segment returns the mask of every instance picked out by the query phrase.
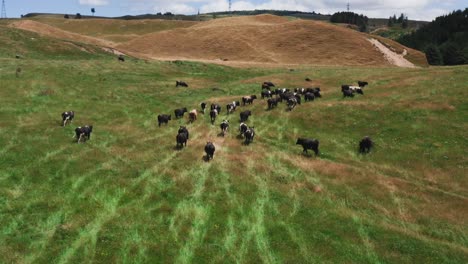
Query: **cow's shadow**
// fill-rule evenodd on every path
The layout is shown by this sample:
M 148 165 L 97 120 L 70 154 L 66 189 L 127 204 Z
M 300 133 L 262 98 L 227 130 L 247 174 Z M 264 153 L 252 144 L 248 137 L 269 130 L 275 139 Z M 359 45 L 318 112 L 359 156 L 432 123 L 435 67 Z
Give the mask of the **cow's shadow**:
M 208 156 L 209 155 L 204 155 L 202 158 L 203 161 L 205 162 L 209 162 L 210 160 Z
M 223 137 L 226 135 L 222 132 L 221 132 L 217 134 L 217 137 Z

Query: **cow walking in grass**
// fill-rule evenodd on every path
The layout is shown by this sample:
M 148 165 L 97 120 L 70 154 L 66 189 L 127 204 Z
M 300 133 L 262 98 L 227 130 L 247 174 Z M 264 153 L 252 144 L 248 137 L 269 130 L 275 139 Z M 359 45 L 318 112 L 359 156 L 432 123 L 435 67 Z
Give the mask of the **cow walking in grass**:
M 374 144 L 370 137 L 369 136 L 365 136 L 359 143 L 359 152 L 365 154 L 365 153 L 369 153 Z
M 222 120 L 224 121 L 220 124 L 221 132 L 222 136 L 224 137 L 229 127 L 229 121 L 227 120 Z
M 210 116 L 211 122 L 213 125 L 215 121 L 218 114 L 218 111 L 216 109 L 212 109 L 210 112 Z
M 85 142 L 90 139 L 90 136 L 92 132 L 93 128 L 93 126 L 91 125 L 87 125 L 82 127 L 77 127 L 75 130 L 75 136 L 77 139 L 77 143 L 84 142 Z
M 244 133 L 245 139 L 244 144 L 248 145 L 253 141 L 255 134 L 255 132 L 254 127 L 249 127 Z
M 176 137 L 176 147 L 179 148 L 179 149 L 185 147 L 183 146 L 187 146 L 187 142 L 189 138 L 189 134 L 188 129 L 184 126 L 180 126 L 178 133 Z
M 302 145 L 304 154 L 308 154 L 308 149 L 309 149 L 313 150 L 316 156 L 319 154 L 319 148 L 318 150 L 319 145 L 319 141 L 317 139 L 299 138 L 298 137 L 296 144 L 301 145 Z
M 62 126 L 65 127 L 67 123 L 68 123 L 72 124 L 71 123 L 74 118 L 74 111 L 67 111 L 62 113 Z
M 162 115 L 158 115 L 157 120 L 158 118 L 158 126 L 160 127 L 161 124 L 165 124 L 167 125 L 169 121 L 170 119 L 171 121 L 171 115 L 163 114 Z
M 211 142 L 207 142 L 207 144 L 206 144 L 204 149 L 206 154 L 206 160 L 208 161 L 214 157 L 215 147 L 213 143 Z
M 198 110 L 194 109 L 190 111 L 189 114 L 189 121 L 190 123 L 194 122 L 197 118 L 197 111 Z

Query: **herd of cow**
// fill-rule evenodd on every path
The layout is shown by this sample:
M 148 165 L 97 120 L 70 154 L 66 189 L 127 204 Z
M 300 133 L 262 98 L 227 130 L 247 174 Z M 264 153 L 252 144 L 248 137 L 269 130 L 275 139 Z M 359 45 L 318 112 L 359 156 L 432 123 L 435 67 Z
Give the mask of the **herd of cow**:
M 292 91 L 286 88 L 280 88 L 272 89 L 276 86 L 271 82 L 264 82 L 261 87 L 261 99 L 268 98 L 267 103 L 268 111 L 278 106 L 278 103 L 285 101 L 287 105 L 287 110 L 292 111 L 299 104 L 303 95 L 305 103 L 322 97 L 320 93 L 321 91 L 319 87 L 313 88 L 296 88 Z M 240 111 L 240 122 L 239 129 L 240 135 L 244 140 L 244 144 L 248 145 L 253 141 L 255 134 L 254 126 L 250 127 L 245 123 L 252 114 L 250 110 Z M 317 156 L 319 153 L 319 142 L 317 139 L 303 138 L 298 138 L 295 144 L 303 146 L 303 152 L 308 154 L 308 150 L 312 150 Z M 358 80 L 358 86 L 348 85 L 342 85 L 341 90 L 344 97 L 354 97 L 354 93 L 364 94 L 362 89 L 369 83 Z M 75 136 L 78 143 L 89 140 L 93 128 L 92 124 L 75 128 Z M 189 130 L 184 126 L 180 126 L 176 138 L 176 147 L 179 148 L 186 146 L 189 138 Z M 189 112 L 186 107 L 174 110 L 175 118 L 182 118 L 186 112 L 188 112 L 190 124 L 197 120 L 198 112 L 195 108 Z M 359 143 L 359 153 L 368 153 L 373 146 L 373 142 L 370 137 L 366 136 Z M 217 102 L 210 105 L 210 120 L 213 125 L 222 108 Z M 67 111 L 62 113 L 62 126 L 72 122 L 75 116 L 74 111 Z M 207 160 L 213 159 L 215 148 L 213 142 L 207 142 L 204 149 L 206 153 Z M 157 116 L 159 126 L 166 124 L 171 120 L 171 114 L 161 114 Z M 240 98 L 243 106 L 252 104 L 257 98 L 256 94 Z M 233 113 L 237 107 L 241 105 L 240 101 L 234 101 L 226 105 L 227 114 Z M 221 135 L 224 136 L 229 128 L 229 120 L 223 120 L 220 125 L 221 131 Z M 202 102 L 200 105 L 202 114 L 204 114 L 208 103 Z M 177 81 L 176 86 L 188 87 L 187 83 L 181 81 Z

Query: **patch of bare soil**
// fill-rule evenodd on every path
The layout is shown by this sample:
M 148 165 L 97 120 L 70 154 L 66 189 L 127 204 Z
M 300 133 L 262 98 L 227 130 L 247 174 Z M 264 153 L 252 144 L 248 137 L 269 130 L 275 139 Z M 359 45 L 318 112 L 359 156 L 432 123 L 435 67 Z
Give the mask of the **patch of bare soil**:
M 416 66 L 412 63 L 405 59 L 404 56 L 408 53 L 405 49 L 402 54 L 399 54 L 391 50 L 384 45 L 382 43 L 375 39 L 368 39 L 370 43 L 383 54 L 386 60 L 391 64 L 400 67 L 411 68 L 415 68 Z

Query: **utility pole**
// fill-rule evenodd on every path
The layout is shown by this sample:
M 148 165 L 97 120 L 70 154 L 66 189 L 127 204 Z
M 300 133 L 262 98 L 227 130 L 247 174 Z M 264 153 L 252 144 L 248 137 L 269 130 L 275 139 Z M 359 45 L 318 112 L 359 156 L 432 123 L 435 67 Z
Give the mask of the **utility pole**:
M 232 15 L 231 10 L 232 5 L 231 0 L 229 0 L 229 14 Z
M 348 1 L 347 6 L 347 12 L 350 12 L 350 5 Z
M 1 14 L 0 18 L 2 19 L 6 19 L 7 17 L 6 15 L 6 11 L 5 0 L 2 0 L 2 5 Z

